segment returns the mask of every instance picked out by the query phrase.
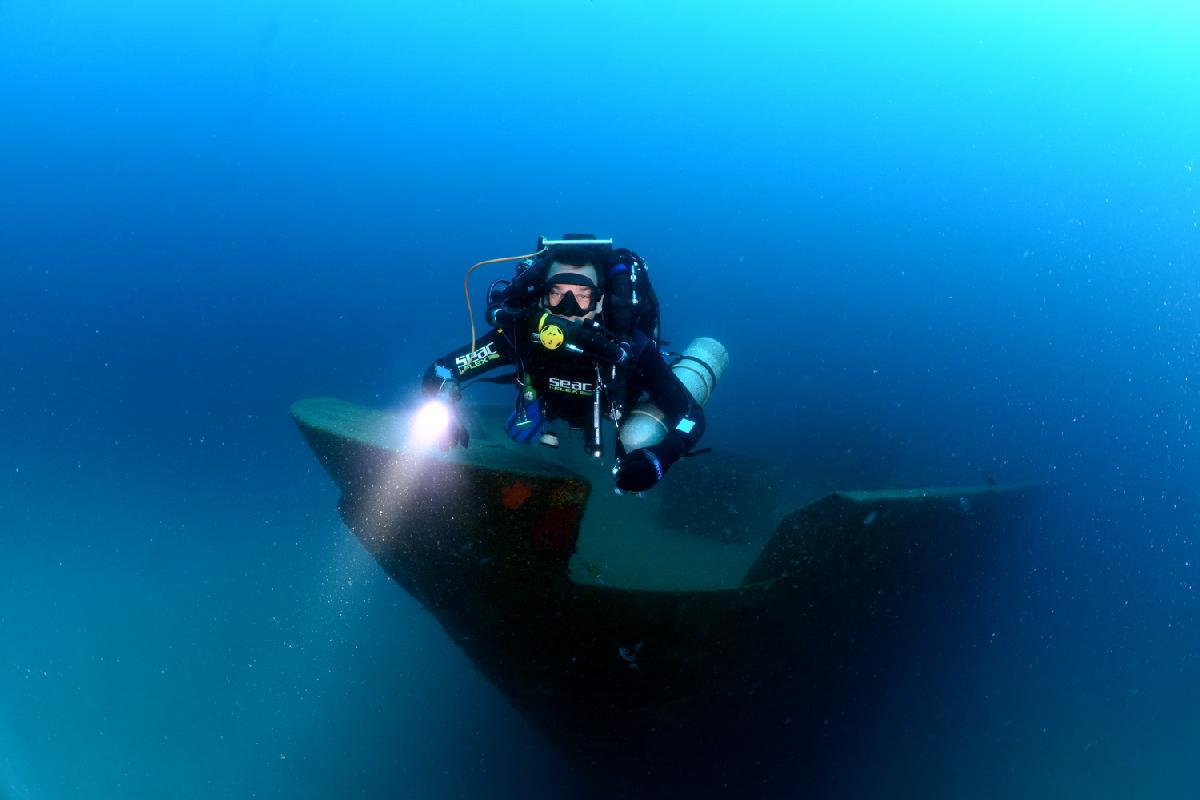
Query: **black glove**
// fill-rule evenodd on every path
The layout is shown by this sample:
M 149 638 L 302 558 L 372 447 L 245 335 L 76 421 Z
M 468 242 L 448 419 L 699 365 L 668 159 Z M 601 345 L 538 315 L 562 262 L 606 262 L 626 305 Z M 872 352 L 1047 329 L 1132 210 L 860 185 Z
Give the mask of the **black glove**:
M 459 445 L 466 449 L 469 443 L 469 433 L 465 426 L 457 419 L 457 416 L 452 416 L 445 435 L 439 444 L 443 450 L 447 450 L 455 445 Z
M 450 416 L 445 430 L 437 440 L 437 444 L 443 451 L 459 444 L 466 449 L 469 442 L 469 434 L 466 428 L 458 418 L 456 406 L 462 395 L 461 388 L 453 376 L 453 372 L 447 367 L 436 362 L 426 370 L 422 380 L 422 395 L 429 401 L 437 400 L 445 406 Z
M 619 458 L 613 470 L 617 489 L 624 492 L 641 492 L 650 489 L 660 481 L 674 460 L 669 455 L 666 448 L 661 444 L 635 450 Z

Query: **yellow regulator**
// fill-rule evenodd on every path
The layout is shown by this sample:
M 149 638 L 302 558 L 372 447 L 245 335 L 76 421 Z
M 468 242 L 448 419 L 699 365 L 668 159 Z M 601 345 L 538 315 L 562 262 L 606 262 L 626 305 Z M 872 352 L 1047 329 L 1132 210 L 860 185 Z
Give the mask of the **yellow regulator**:
M 542 346 L 550 350 L 555 350 L 562 346 L 565 340 L 565 334 L 561 327 L 555 324 L 546 324 L 546 320 L 549 315 L 545 313 L 539 321 L 538 328 L 538 339 Z

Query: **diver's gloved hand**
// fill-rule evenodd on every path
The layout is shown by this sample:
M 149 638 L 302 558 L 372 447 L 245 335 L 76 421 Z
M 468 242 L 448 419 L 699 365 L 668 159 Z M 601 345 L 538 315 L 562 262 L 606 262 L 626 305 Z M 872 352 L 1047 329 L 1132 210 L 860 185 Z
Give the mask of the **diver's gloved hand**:
M 623 492 L 641 492 L 650 489 L 660 481 L 675 459 L 671 457 L 673 449 L 660 444 L 632 451 L 619 458 L 613 472 L 617 489 Z
M 440 396 L 453 401 L 458 401 L 462 395 L 462 390 L 450 369 L 442 364 L 436 362 L 429 366 L 423 375 L 421 385 L 421 395 L 427 398 Z
M 505 425 L 506 433 L 516 442 L 526 444 L 537 440 L 545 430 L 546 421 L 542 413 L 540 400 L 536 397 L 529 401 L 521 400 L 518 408 L 507 419 Z
M 428 444 L 436 443 L 443 451 L 459 444 L 466 449 L 469 442 L 469 433 L 458 417 L 456 406 L 462 395 L 462 391 L 450 368 L 435 361 L 426 371 L 422 378 L 421 393 L 426 402 L 418 413 L 417 426 L 422 429 L 417 435 Z
M 453 415 L 447 427 L 446 433 L 443 437 L 440 445 L 443 450 L 447 450 L 454 446 L 458 445 L 466 449 L 469 443 L 469 433 L 466 427 L 456 418 L 458 417 Z

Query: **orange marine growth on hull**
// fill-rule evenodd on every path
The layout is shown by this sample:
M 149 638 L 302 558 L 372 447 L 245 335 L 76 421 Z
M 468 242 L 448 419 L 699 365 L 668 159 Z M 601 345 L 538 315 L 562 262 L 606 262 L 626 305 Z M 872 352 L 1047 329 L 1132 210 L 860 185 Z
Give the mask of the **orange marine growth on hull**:
M 514 510 L 520 507 L 532 494 L 532 489 L 522 481 L 518 481 L 501 490 L 502 502 L 505 507 L 510 510 Z

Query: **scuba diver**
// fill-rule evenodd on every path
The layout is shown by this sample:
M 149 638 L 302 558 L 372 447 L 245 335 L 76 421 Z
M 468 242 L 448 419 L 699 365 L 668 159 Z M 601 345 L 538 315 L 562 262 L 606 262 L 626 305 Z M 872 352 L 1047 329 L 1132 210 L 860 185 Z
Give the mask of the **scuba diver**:
M 472 342 L 436 360 L 423 375 L 422 394 L 459 400 L 463 385 L 502 365 L 515 366 L 516 374 L 482 380 L 496 382 L 515 380 L 518 389 L 515 407 L 504 427 L 516 442 L 558 445 L 557 437 L 545 429 L 547 421 L 564 420 L 572 429 L 583 429 L 589 454 L 603 458 L 602 421 L 606 417 L 618 426 L 614 475 L 617 492 L 644 492 L 660 482 L 672 465 L 696 446 L 705 429 L 705 413 L 660 351 L 657 303 L 642 259 L 629 250 L 612 248 L 612 242 L 585 234 L 566 234 L 561 241 L 539 238 L 536 253 L 504 260 L 520 260 L 513 280 L 496 280 L 489 289 L 487 319 L 493 328 L 476 341 L 472 319 Z M 629 408 L 653 423 L 652 435 L 626 435 Z M 468 444 L 465 428 L 455 420 L 441 445 Z

